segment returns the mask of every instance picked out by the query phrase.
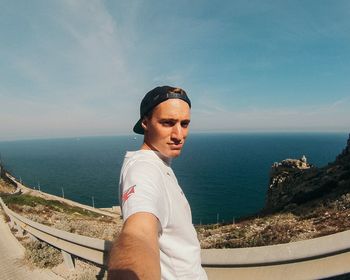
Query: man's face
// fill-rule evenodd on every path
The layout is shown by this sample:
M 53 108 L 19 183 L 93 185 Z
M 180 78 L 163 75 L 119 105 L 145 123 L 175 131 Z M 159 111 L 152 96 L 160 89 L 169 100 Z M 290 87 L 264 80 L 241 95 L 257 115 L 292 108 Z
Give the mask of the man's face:
M 180 154 L 189 130 L 190 116 L 190 107 L 186 102 L 180 99 L 168 99 L 154 108 L 151 118 L 145 118 L 142 124 L 145 132 L 145 144 L 151 149 L 157 150 L 163 155 L 167 157 L 172 158 L 179 156 Z

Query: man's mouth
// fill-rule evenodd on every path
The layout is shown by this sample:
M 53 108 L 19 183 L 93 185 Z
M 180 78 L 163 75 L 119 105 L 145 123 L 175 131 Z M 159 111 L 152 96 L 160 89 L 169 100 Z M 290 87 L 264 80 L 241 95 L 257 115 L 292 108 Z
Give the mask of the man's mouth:
M 183 143 L 175 144 L 177 143 L 171 143 L 169 144 L 171 148 L 171 149 L 176 150 L 182 149 L 183 145 Z

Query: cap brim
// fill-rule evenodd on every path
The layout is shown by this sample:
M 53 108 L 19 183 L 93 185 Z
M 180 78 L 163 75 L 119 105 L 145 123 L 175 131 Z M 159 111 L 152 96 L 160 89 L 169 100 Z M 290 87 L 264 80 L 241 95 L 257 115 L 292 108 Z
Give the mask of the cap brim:
M 144 131 L 141 124 L 142 123 L 142 119 L 140 119 L 134 126 L 133 131 L 138 134 L 142 134 L 143 136 L 144 132 Z

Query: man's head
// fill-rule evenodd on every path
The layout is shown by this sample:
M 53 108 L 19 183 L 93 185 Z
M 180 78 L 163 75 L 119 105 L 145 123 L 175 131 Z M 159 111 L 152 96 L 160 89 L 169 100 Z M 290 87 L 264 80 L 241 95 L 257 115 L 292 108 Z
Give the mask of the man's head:
M 165 156 L 170 158 L 177 157 L 180 153 L 188 133 L 188 128 L 190 121 L 190 111 L 191 103 L 185 91 L 181 89 L 167 86 L 157 87 L 146 94 L 141 103 L 140 110 L 140 119 L 134 127 L 134 132 L 141 134 L 144 134 L 144 143 L 143 148 L 146 148 L 158 151 Z

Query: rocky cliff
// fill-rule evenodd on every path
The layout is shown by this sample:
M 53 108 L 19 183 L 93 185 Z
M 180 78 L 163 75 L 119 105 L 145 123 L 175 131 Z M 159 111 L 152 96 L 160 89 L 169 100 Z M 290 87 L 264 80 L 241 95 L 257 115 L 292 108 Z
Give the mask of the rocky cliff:
M 264 212 L 270 213 L 282 210 L 292 209 L 298 206 L 319 198 L 328 199 L 333 199 L 346 193 L 350 192 L 350 135 L 345 148 L 340 155 L 338 155 L 335 161 L 322 168 L 318 168 L 308 163 L 305 155 L 300 159 L 286 159 L 279 163 L 274 163 L 271 168 L 270 180 Z
M 318 168 L 308 163 L 307 158 L 303 156 L 299 159 L 288 159 L 272 165 L 266 205 L 265 209 L 257 215 L 240 219 L 234 223 L 197 226 L 198 235 L 202 248 L 236 248 L 273 245 L 310 239 L 345 231 L 350 229 L 350 136 L 345 148 L 335 161 L 322 168 Z

